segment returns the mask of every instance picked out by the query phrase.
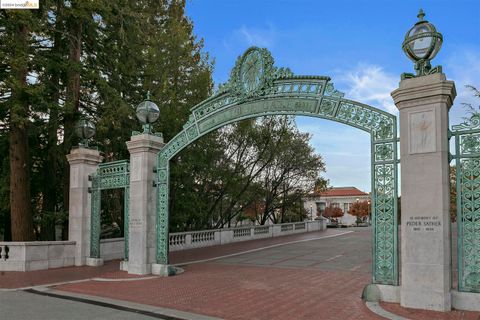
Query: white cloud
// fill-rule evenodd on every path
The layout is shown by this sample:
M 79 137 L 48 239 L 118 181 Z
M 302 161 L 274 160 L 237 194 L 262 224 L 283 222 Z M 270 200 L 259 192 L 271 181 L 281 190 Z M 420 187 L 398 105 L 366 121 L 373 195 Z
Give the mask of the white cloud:
M 462 105 L 462 103 L 469 103 L 474 107 L 480 106 L 480 100 L 473 96 L 473 92 L 465 86 L 470 84 L 480 90 L 480 54 L 479 50 L 458 48 L 457 51 L 453 52 L 446 60 L 443 70 L 447 77 L 447 79 L 455 81 L 457 96 L 450 113 L 451 119 L 451 123 L 455 124 L 463 120 L 461 118 L 467 116 L 466 110 Z
M 273 48 L 277 35 L 275 28 L 272 23 L 267 23 L 266 27 L 248 27 L 243 25 L 238 29 L 234 30 L 233 37 L 239 40 L 244 44 L 248 46 L 253 46 Z
M 398 111 L 393 102 L 390 93 L 398 87 L 399 79 L 398 75 L 389 74 L 380 66 L 369 64 L 360 64 L 353 69 L 340 72 L 338 74 L 335 78 L 337 81 L 337 85 L 340 85 L 345 88 L 347 98 L 379 108 L 391 113 L 398 114 Z

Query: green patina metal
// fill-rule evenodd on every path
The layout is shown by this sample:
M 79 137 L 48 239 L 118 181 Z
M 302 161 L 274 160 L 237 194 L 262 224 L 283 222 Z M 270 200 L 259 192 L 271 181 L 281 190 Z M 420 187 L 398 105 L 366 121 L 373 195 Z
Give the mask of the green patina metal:
M 185 147 L 207 133 L 231 123 L 244 119 L 270 115 L 296 115 L 316 117 L 335 121 L 349 125 L 370 133 L 372 150 L 372 212 L 374 231 L 373 264 L 373 283 L 398 285 L 397 216 L 397 122 L 395 116 L 378 109 L 344 98 L 344 94 L 336 90 L 328 77 L 322 76 L 296 76 L 287 68 L 276 68 L 268 50 L 252 47 L 239 57 L 232 71 L 229 82 L 219 87 L 218 92 L 191 109 L 191 114 L 182 131 L 169 141 L 158 155 L 157 174 L 157 264 L 168 264 L 169 232 L 168 228 L 169 214 L 168 208 L 169 194 L 169 161 Z
M 124 189 L 124 223 L 125 255 L 125 260 L 128 260 L 128 254 L 129 232 L 128 228 L 129 214 L 129 187 L 130 181 L 129 162 L 125 160 L 99 164 L 97 171 L 90 176 L 90 180 L 92 181 L 92 186 L 90 190 L 91 194 L 91 228 L 90 251 L 90 257 L 95 258 L 100 258 L 100 254 L 101 212 L 101 191 L 111 189 Z
M 457 215 L 458 241 L 457 249 L 458 269 L 458 287 L 459 291 L 472 292 L 480 293 L 480 114 L 472 114 L 470 119 L 459 125 L 453 126 L 451 134 L 455 139 L 455 155 L 451 157 L 456 161 Z

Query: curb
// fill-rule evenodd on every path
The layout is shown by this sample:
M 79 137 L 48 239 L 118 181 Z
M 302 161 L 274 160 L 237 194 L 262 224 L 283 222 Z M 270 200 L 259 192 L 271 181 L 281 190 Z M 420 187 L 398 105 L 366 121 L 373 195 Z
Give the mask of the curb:
M 126 301 L 88 295 L 83 294 L 69 293 L 44 287 L 38 287 L 40 288 L 24 290 L 28 293 L 41 295 L 59 299 L 63 299 L 71 301 L 79 302 L 122 311 L 145 315 L 155 318 L 167 320 L 222 320 L 221 318 L 213 317 L 187 312 L 166 308 L 158 307 Z
M 378 302 L 366 302 L 366 305 L 369 310 L 378 315 L 387 319 L 392 320 L 410 320 L 410 319 L 400 316 L 397 315 L 383 309 Z

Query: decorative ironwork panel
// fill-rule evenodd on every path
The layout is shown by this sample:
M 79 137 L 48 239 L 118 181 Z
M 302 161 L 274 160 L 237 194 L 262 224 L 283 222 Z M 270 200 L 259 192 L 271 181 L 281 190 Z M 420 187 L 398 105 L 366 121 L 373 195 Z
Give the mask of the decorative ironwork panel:
M 335 121 L 355 127 L 370 133 L 372 144 L 372 190 L 374 197 L 372 201 L 374 221 L 374 282 L 385 284 L 398 284 L 397 215 L 397 144 L 396 117 L 384 111 L 353 101 L 345 99 L 343 93 L 335 89 L 328 76 L 296 76 L 287 68 L 278 68 L 273 66 L 273 59 L 267 50 L 252 47 L 239 57 L 232 71 L 230 79 L 226 84 L 220 86 L 218 92 L 191 109 L 192 113 L 183 128 L 159 153 L 157 167 L 157 263 L 168 264 L 168 224 L 169 162 L 175 155 L 192 142 L 211 131 L 233 122 L 249 118 L 270 115 L 299 115 L 316 117 Z
M 474 114 L 470 119 L 459 125 L 452 127 L 453 131 L 452 134 L 455 138 L 455 155 L 452 157 L 456 159 L 457 216 L 458 238 L 457 252 L 458 260 L 458 287 L 459 291 L 480 293 L 480 114 Z
M 128 187 L 129 183 L 129 165 L 128 161 L 116 161 L 112 162 L 100 164 L 97 170 L 98 188 L 103 189 L 109 189 L 124 188 Z
M 124 260 L 128 261 L 129 257 L 129 214 L 130 194 L 130 189 L 128 185 L 124 190 Z
M 114 161 L 116 162 L 103 163 L 99 165 L 97 170 L 91 177 L 92 182 L 91 193 L 91 229 L 90 256 L 93 258 L 100 258 L 100 244 L 101 222 L 101 190 L 115 189 L 124 188 L 124 228 L 125 250 L 125 260 L 128 260 L 128 248 L 129 236 L 128 232 L 129 210 L 129 184 L 130 182 L 129 161 Z
M 100 217 L 101 213 L 100 209 L 101 195 L 101 191 L 98 187 L 98 180 L 94 175 L 92 180 L 91 199 L 91 206 L 90 229 L 90 258 L 100 258 L 100 242 L 101 222 Z
M 374 164 L 373 181 L 372 214 L 374 229 L 374 246 L 373 250 L 374 254 L 373 265 L 373 282 L 383 284 L 398 285 L 398 274 L 397 223 L 397 182 L 396 163 L 386 163 L 382 164 Z
M 157 193 L 157 223 L 156 227 L 157 239 L 157 248 L 156 255 L 157 263 L 162 264 L 168 264 L 169 240 L 169 177 L 169 166 L 168 162 L 162 167 L 156 170 L 158 174 Z

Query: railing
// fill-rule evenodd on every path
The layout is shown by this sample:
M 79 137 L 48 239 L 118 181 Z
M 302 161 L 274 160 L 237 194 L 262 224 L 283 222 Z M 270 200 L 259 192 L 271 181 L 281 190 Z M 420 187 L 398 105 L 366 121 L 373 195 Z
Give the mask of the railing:
M 264 226 L 256 226 L 232 228 L 198 231 L 191 232 L 173 233 L 169 234 L 169 239 L 170 251 L 176 251 L 201 247 L 204 247 L 242 241 L 271 237 L 281 236 L 291 234 L 323 230 L 327 227 L 324 219 L 319 221 L 314 221 L 291 223 L 280 224 Z
M 239 228 L 237 229 L 233 229 L 233 238 L 245 237 L 246 236 L 251 236 L 251 228 Z
M 33 241 L 31 242 L 0 242 L 0 271 L 31 271 L 70 266 L 74 265 L 75 241 Z
M 215 240 L 215 231 L 212 231 L 208 230 L 206 231 L 202 231 L 196 232 L 192 234 L 192 238 L 191 242 L 194 243 L 205 243 L 214 242 Z
M 295 223 L 294 225 L 294 229 L 297 230 L 304 230 L 306 228 L 306 224 L 304 222 L 302 223 Z

